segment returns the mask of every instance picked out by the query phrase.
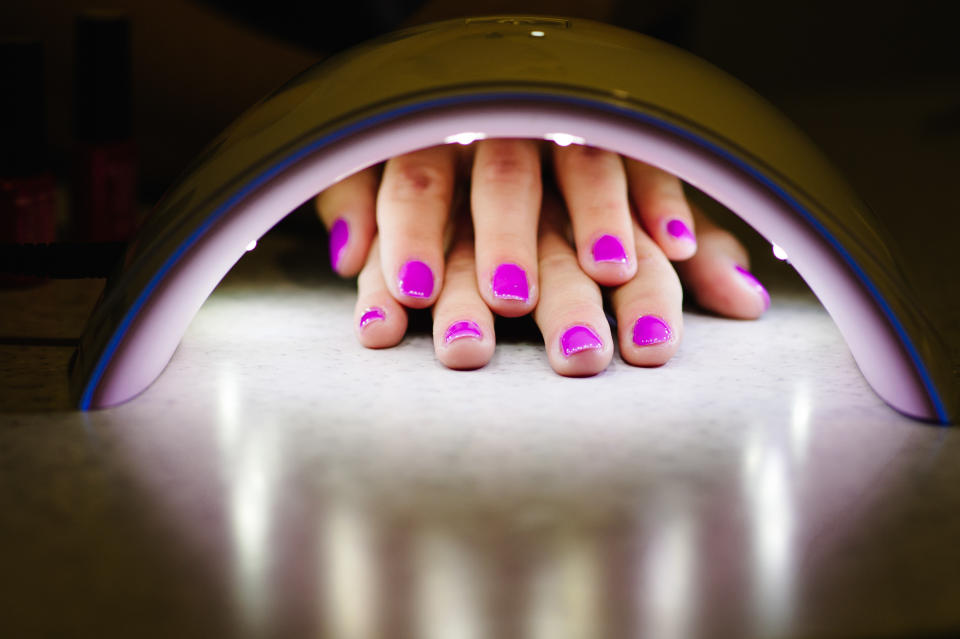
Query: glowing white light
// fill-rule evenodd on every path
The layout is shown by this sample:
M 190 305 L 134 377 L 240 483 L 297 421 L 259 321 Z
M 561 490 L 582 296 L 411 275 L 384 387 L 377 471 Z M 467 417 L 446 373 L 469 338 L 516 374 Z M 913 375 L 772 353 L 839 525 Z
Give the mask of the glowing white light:
M 543 136 L 545 139 L 553 141 L 559 146 L 565 147 L 571 144 L 585 144 L 585 138 L 580 137 L 565 133 L 561 133 L 548 133 Z
M 542 31 L 537 30 L 529 32 L 531 33 L 529 34 L 534 37 L 544 37 L 545 35 L 546 34 Z
M 424 529 L 417 540 L 416 613 L 417 636 L 426 639 L 477 639 L 491 635 L 484 612 L 487 608 L 484 600 L 482 567 L 470 545 L 447 529 Z
M 773 243 L 772 250 L 774 255 L 777 259 L 786 261 L 788 258 L 788 256 L 784 249 L 777 245 Z
M 377 636 L 379 609 L 375 533 L 366 513 L 359 504 L 352 503 L 344 499 L 332 500 L 321 522 L 327 534 L 323 535 L 321 573 L 327 579 L 322 590 L 325 600 L 323 620 L 329 636 L 367 639 Z
M 754 533 L 754 572 L 757 586 L 755 593 L 763 634 L 780 634 L 791 613 L 793 566 L 792 542 L 794 529 L 790 483 L 786 461 L 781 450 L 770 448 L 767 453 L 757 476 L 751 501 Z
M 791 414 L 791 427 L 790 431 L 792 452 L 794 458 L 800 463 L 804 463 L 810 437 L 812 406 L 812 401 L 809 386 L 801 382 L 795 390 Z
M 246 251 L 251 251 L 255 249 L 257 245 L 257 240 L 252 240 L 246 247 Z
M 589 536 L 575 530 L 564 530 L 555 538 L 541 540 L 542 558 L 532 568 L 525 637 L 532 639 L 554 639 L 558 637 L 591 637 L 599 635 L 603 609 L 603 559 L 598 547 Z
M 641 622 L 645 630 L 641 635 L 667 639 L 687 637 L 694 633 L 689 611 L 697 608 L 695 585 L 698 581 L 696 549 L 696 522 L 693 518 L 690 505 L 681 501 L 679 494 L 661 507 L 656 519 L 657 523 L 649 539 L 643 569 L 645 603 Z
M 234 368 L 222 362 L 218 366 L 218 418 L 217 422 L 218 426 L 217 433 L 220 450 L 227 454 L 232 451 L 236 442 L 241 422 L 241 395 L 239 379 Z
M 232 450 L 224 451 L 222 464 L 226 473 L 225 482 L 229 496 L 230 526 L 233 550 L 233 587 L 238 609 L 242 611 L 243 622 L 261 635 L 272 609 L 269 568 L 273 563 L 276 545 L 273 539 L 273 514 L 277 461 L 276 443 L 269 436 L 276 431 L 268 428 L 262 431 L 239 430 L 232 444 Z M 221 433 L 221 442 L 229 438 Z
M 485 133 L 479 132 L 462 132 L 445 137 L 443 142 L 447 144 L 456 143 L 463 145 L 469 145 L 475 141 L 484 139 L 487 137 Z
M 757 620 L 761 631 L 755 634 L 782 634 L 783 626 L 788 623 L 793 613 L 795 532 L 793 490 L 791 484 L 790 466 L 787 457 L 790 445 L 778 440 L 770 441 L 771 433 L 756 428 L 750 435 L 744 449 L 744 490 L 749 502 L 752 533 L 751 538 L 754 606 L 759 613 Z M 802 420 L 804 410 L 801 406 L 799 416 Z

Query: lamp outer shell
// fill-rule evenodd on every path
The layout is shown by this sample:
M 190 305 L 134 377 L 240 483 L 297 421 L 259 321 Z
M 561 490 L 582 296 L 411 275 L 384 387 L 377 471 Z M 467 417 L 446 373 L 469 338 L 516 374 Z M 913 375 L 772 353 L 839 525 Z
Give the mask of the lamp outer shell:
M 947 348 L 913 296 L 889 242 L 869 210 L 815 145 L 774 107 L 743 84 L 699 58 L 648 37 L 593 21 L 535 16 L 490 16 L 439 22 L 394 33 L 326 60 L 297 76 L 242 115 L 200 155 L 161 200 L 128 249 L 121 269 L 109 280 L 102 299 L 91 316 L 71 368 L 71 389 L 80 409 L 102 407 L 126 401 L 146 388 L 161 372 L 176 348 L 166 343 L 134 354 L 150 363 L 117 362 L 133 335 L 163 325 L 166 318 L 145 316 L 159 308 L 171 273 L 183 273 L 188 262 L 199 276 L 178 299 L 181 314 L 193 315 L 253 237 L 221 238 L 220 243 L 243 240 L 238 249 L 224 248 L 234 261 L 204 259 L 197 247 L 218 243 L 206 236 L 229 228 L 228 218 L 262 200 L 300 164 L 336 150 L 344 159 L 337 172 L 300 197 L 300 203 L 335 180 L 382 159 L 347 153 L 352 140 L 426 114 L 486 105 L 540 105 L 545 111 L 577 109 L 589 115 L 653 128 L 735 170 L 739 180 L 751 181 L 785 207 L 845 271 L 841 276 L 855 283 L 899 344 L 904 383 L 917 390 L 908 404 L 893 401 L 890 390 L 878 388 L 879 371 L 866 371 L 869 345 L 854 347 L 850 339 L 856 327 L 843 320 L 843 303 L 826 303 L 868 380 L 885 400 L 911 416 L 943 422 L 955 420 L 960 412 L 960 393 Z M 111 379 L 134 373 L 140 365 L 143 379 L 118 393 L 108 390 Z M 788 239 L 768 236 L 797 260 Z M 804 276 L 823 302 L 825 296 L 811 280 L 813 265 Z M 290 211 L 276 211 L 262 233 Z M 439 143 L 425 138 L 420 146 Z M 276 204 L 290 204 L 278 195 Z

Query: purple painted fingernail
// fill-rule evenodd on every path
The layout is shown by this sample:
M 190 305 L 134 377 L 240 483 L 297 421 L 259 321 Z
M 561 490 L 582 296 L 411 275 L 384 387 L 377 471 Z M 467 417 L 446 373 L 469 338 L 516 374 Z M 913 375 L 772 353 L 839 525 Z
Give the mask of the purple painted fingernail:
M 332 268 L 336 271 L 345 250 L 349 237 L 349 231 L 347 222 L 342 218 L 338 218 L 331 227 L 329 234 L 329 254 Z
M 587 350 L 601 350 L 603 346 L 602 342 L 597 334 L 588 327 L 581 325 L 575 325 L 564 332 L 560 339 L 561 350 L 565 358 L 569 357 L 577 353 Z
M 669 325 L 664 321 L 658 317 L 651 315 L 645 315 L 638 318 L 633 329 L 633 342 L 639 346 L 647 346 L 659 344 L 669 341 L 672 335 Z
M 672 219 L 667 223 L 666 227 L 667 231 L 672 237 L 695 243 L 696 239 L 694 235 L 682 220 Z
M 398 276 L 398 286 L 401 292 L 407 296 L 419 298 L 427 298 L 431 296 L 434 288 L 434 277 L 432 271 L 428 265 L 421 261 L 412 260 L 405 263 L 400 269 Z
M 378 307 L 370 307 L 365 310 L 360 319 L 359 326 L 361 329 L 372 322 L 384 320 L 385 318 L 385 314 L 384 310 Z
M 493 275 L 491 284 L 494 296 L 501 299 L 516 300 L 526 302 L 529 297 L 529 290 L 525 270 L 515 264 L 505 263 L 498 266 Z
M 623 246 L 616 236 L 610 235 L 603 235 L 594 242 L 592 249 L 592 254 L 595 262 L 610 262 L 627 263 L 628 259 Z
M 735 269 L 743 278 L 761 297 L 764 303 L 764 310 L 770 307 L 770 297 L 768 292 L 759 280 L 751 273 L 749 271 L 738 264 L 735 264 Z
M 453 341 L 464 338 L 469 338 L 482 339 L 482 333 L 478 325 L 474 322 L 470 320 L 456 321 L 450 325 L 447 330 L 444 337 L 444 341 L 448 344 Z

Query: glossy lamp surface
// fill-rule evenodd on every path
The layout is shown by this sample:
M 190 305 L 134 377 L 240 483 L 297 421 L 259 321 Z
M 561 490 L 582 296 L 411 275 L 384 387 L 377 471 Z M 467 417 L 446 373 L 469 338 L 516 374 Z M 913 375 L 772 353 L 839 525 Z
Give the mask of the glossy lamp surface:
M 445 21 L 394 33 L 311 67 L 249 110 L 211 144 L 160 202 L 127 251 L 122 267 L 111 279 L 88 324 L 72 366 L 71 384 L 80 409 L 114 406 L 135 397 L 162 373 L 196 311 L 249 245 L 300 204 L 347 175 L 400 154 L 434 145 L 497 137 L 534 138 L 599 147 L 652 164 L 673 173 L 731 209 L 771 242 L 780 246 L 835 321 L 867 381 L 888 404 L 910 416 L 949 424 L 960 416 L 960 391 L 946 347 L 920 308 L 868 209 L 814 145 L 774 108 L 744 85 L 698 58 L 648 37 L 591 21 L 530 16 L 496 16 Z

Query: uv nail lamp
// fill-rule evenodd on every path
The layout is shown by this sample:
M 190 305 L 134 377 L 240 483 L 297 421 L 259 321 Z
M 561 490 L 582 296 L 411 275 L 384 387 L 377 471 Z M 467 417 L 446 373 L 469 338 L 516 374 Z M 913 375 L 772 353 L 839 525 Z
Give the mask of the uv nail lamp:
M 467 143 L 487 137 L 543 138 L 560 144 L 581 143 L 613 151 L 663 168 L 712 196 L 789 254 L 792 263 L 832 316 L 869 384 L 890 405 L 909 416 L 946 423 L 960 417 L 960 395 L 947 350 L 914 299 L 869 211 L 811 142 L 774 108 L 740 83 L 700 59 L 647 37 L 592 21 L 527 16 L 457 19 L 400 31 L 320 63 L 295 78 L 246 113 L 210 145 L 159 204 L 126 253 L 121 269 L 111 278 L 85 330 L 70 373 L 73 392 L 80 409 L 108 407 L 134 398 L 160 375 L 200 306 L 249 245 L 300 204 L 348 174 L 406 152 L 442 143 Z

